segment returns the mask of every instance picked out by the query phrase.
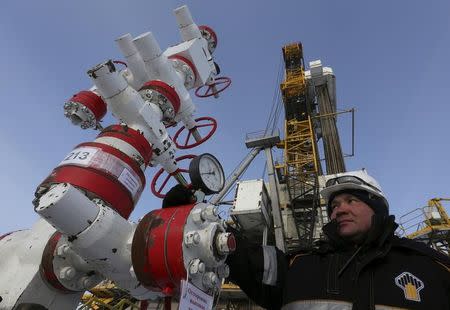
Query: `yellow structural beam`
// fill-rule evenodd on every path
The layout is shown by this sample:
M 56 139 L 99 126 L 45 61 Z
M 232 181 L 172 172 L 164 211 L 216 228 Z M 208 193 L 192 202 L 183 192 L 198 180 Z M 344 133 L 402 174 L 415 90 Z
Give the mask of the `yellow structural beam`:
M 310 116 L 308 119 L 303 121 L 299 121 L 295 119 L 286 121 L 285 128 L 284 152 L 285 162 L 285 174 L 288 178 L 289 186 L 293 196 L 297 196 L 308 189 L 315 184 L 315 178 L 318 173 L 318 159 L 314 141 L 314 136 Z

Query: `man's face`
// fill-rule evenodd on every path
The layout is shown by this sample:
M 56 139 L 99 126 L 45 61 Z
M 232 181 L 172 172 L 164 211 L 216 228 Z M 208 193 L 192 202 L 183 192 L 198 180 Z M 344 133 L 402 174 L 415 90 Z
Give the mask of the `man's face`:
M 332 212 L 331 217 L 332 220 L 336 219 L 338 227 L 338 232 L 340 236 L 353 241 L 358 242 L 362 241 L 372 224 L 372 216 L 374 212 L 368 205 L 351 194 L 344 193 L 336 196 L 331 203 Z

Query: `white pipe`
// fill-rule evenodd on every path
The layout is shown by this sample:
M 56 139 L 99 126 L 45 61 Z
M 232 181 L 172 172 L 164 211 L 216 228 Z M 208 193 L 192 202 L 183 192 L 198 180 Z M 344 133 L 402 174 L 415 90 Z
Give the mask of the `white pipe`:
M 97 219 L 92 223 L 88 229 L 76 236 L 77 238 L 71 242 L 72 249 L 83 257 L 92 266 L 107 278 L 112 280 L 120 287 L 126 290 L 133 296 L 139 299 L 155 299 L 159 294 L 150 291 L 143 287 L 135 276 L 129 271 L 132 269 L 131 254 L 131 245 L 136 226 L 123 218 L 110 208 L 102 205 Z
M 66 251 L 65 255 L 70 255 L 71 251 L 77 266 L 82 270 L 86 269 L 85 263 L 79 261 L 78 256 L 89 264 L 89 269 L 94 269 L 107 278 L 113 280 L 136 297 L 145 298 L 155 297 L 156 295 L 139 285 L 139 281 L 129 272 L 132 266 L 131 257 L 131 244 L 136 225 L 129 222 L 112 209 L 104 205 L 94 203 L 81 192 L 70 184 L 62 183 L 57 185 L 41 197 L 35 211 L 59 231 L 74 238 L 70 242 L 70 247 Z
M 136 47 L 133 42 L 132 36 L 128 33 L 120 37 L 115 40 L 118 46 L 125 58 L 128 66 L 129 71 L 131 72 L 133 77 L 130 84 L 137 90 L 146 82 L 150 80 L 150 77 L 146 71 L 144 62 Z
M 95 86 L 105 101 L 125 91 L 129 86 L 126 80 L 121 76 L 120 76 L 114 65 L 110 60 L 108 62 L 100 64 L 88 71 L 88 75 L 90 76 L 93 81 Z
M 133 41 L 138 51 L 142 56 L 144 62 L 148 62 L 158 57 L 162 54 L 162 51 L 159 45 L 151 32 L 147 32 L 140 35 L 133 39 Z
M 96 218 L 99 212 L 97 205 L 85 197 L 84 194 L 69 184 L 65 183 L 60 183 L 51 189 L 40 198 L 38 204 L 35 208 L 35 211 L 48 222 L 66 235 L 75 235 L 85 230 Z
M 175 15 L 179 26 L 181 36 L 184 41 L 188 41 L 197 38 L 202 38 L 201 33 L 198 27 L 194 22 L 191 14 L 187 6 L 184 5 L 174 10 Z

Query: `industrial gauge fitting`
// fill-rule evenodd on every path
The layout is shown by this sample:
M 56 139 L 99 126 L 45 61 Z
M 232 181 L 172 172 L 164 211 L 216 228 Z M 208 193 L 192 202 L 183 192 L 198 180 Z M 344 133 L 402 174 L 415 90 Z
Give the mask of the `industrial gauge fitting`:
M 192 184 L 194 188 L 198 188 L 202 190 L 206 195 L 217 193 L 223 189 L 225 181 L 225 178 L 223 169 L 217 158 L 212 155 L 213 154 L 205 153 L 194 158 L 191 162 L 189 168 L 189 173 Z

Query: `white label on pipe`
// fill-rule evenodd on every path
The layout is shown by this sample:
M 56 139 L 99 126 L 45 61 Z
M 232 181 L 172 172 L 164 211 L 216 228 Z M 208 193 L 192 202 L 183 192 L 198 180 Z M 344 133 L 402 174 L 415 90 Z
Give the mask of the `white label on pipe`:
M 58 166 L 72 164 L 84 166 L 88 166 L 90 162 L 99 149 L 98 148 L 88 147 L 80 147 L 75 149 L 66 156 L 63 161 L 58 164 Z
M 181 280 L 181 294 L 180 299 L 179 310 L 211 310 L 213 305 L 213 297 L 204 292 L 196 287 L 190 283 L 183 280 Z
M 91 147 L 83 147 L 85 146 L 74 149 L 71 153 L 69 153 L 66 157 L 58 166 L 69 165 L 74 165 L 93 168 L 107 173 L 113 176 L 123 185 L 129 190 L 133 197 L 134 202 L 138 199 L 143 186 L 140 178 L 136 172 L 125 162 L 111 154 L 103 151 L 99 148 Z
M 118 179 L 132 194 L 134 198 L 135 194 L 136 195 L 140 187 L 140 180 L 133 175 L 129 170 L 125 168 L 120 175 Z

